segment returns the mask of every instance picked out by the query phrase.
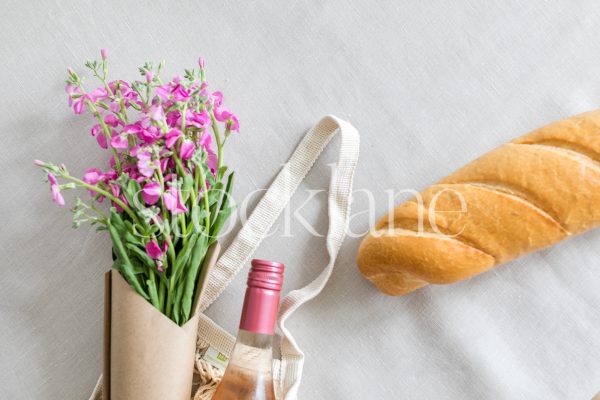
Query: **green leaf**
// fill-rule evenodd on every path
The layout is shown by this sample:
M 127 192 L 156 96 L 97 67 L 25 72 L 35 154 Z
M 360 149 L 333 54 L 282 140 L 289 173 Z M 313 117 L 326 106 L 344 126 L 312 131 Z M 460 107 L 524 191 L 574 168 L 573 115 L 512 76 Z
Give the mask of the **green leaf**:
M 212 216 L 214 221 L 211 221 L 211 229 L 210 233 L 211 237 L 211 243 L 215 241 L 221 229 L 231 214 L 235 209 L 235 207 L 228 207 L 231 199 L 231 193 L 233 186 L 234 174 L 233 172 L 228 175 L 225 191 L 221 200 L 219 210 L 218 212 L 213 212 Z
M 119 232 L 123 232 L 125 229 L 125 225 L 123 220 L 120 215 L 116 212 L 116 208 L 112 207 L 111 206 L 110 213 L 110 222 L 114 228 L 116 228 Z
M 145 274 L 148 272 L 148 268 L 145 267 L 137 258 L 133 257 L 130 258 L 130 259 L 133 269 L 134 274 L 137 275 Z
M 141 236 L 137 233 L 136 228 L 129 220 L 124 220 L 124 228 L 121 234 L 125 242 L 130 243 L 135 245 L 139 245 L 143 246 L 144 243 Z
M 183 317 L 182 324 L 188 321 L 190 317 L 191 309 L 201 264 L 205 258 L 208 247 L 208 239 L 207 235 L 201 235 L 194 248 L 190 262 L 190 267 L 185 277 L 184 282 L 182 302 L 182 309 Z
M 209 205 L 213 205 L 214 204 L 221 198 L 222 194 L 223 185 L 220 181 L 211 187 L 208 192 L 208 197 Z
M 149 301 L 149 297 L 142 287 L 140 283 L 135 276 L 131 262 L 117 230 L 110 220 L 107 227 L 113 243 L 113 249 L 121 263 L 122 268 L 121 272 L 124 277 L 135 290 L 143 297 Z
M 177 284 L 192 254 L 192 251 L 201 233 L 195 232 L 190 235 L 190 236 L 188 241 L 179 253 L 175 261 L 175 265 L 173 270 L 173 274 L 171 278 L 175 280 L 175 284 Z
M 194 182 L 192 174 L 188 174 L 184 176 L 182 185 L 181 190 L 183 202 L 185 203 L 189 197 L 192 190 L 193 190 L 193 186 Z
M 236 208 L 236 206 L 232 206 L 219 212 L 215 221 L 211 227 L 211 235 L 212 241 L 216 240 L 220 231 L 227 220 Z
M 149 294 L 151 303 L 160 311 L 160 306 L 158 298 L 158 293 L 156 287 L 156 286 L 151 280 L 147 280 L 146 283 L 149 289 Z
M 183 294 L 183 290 L 181 289 L 176 289 L 175 296 L 174 295 L 173 305 L 172 316 L 175 322 L 179 325 L 180 325 L 181 319 L 181 299 Z
M 138 210 L 146 208 L 143 202 L 139 201 L 139 195 L 141 191 L 141 187 L 136 180 L 130 179 L 127 184 L 123 186 L 124 194 L 130 206 Z
M 228 168 L 227 166 L 222 166 L 218 169 L 217 174 L 217 179 L 221 178 L 221 177 L 225 176 L 225 174 Z
M 195 232 L 199 232 L 204 230 L 205 226 L 206 210 L 204 207 L 201 207 L 197 204 L 193 204 L 191 212 L 191 218 Z
M 127 242 L 126 247 L 133 253 L 134 253 L 137 258 L 144 264 L 146 268 L 156 268 L 156 264 L 154 260 L 148 256 L 146 252 L 135 245 Z

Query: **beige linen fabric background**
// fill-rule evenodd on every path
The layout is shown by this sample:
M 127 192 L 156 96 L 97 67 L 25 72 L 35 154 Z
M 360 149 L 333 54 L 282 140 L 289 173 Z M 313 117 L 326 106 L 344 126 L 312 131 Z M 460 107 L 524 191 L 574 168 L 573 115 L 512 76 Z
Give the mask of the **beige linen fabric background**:
M 99 47 L 109 48 L 113 77 L 136 78 L 136 67 L 146 60 L 166 58 L 168 75 L 195 64 L 198 54 L 207 57 L 209 82 L 224 92 L 227 104 L 240 116 L 243 131 L 227 144 L 228 163 L 238 171 L 234 196 L 240 201 L 253 191 L 266 187 L 307 129 L 328 112 L 350 121 L 361 131 L 362 149 L 354 188 L 373 191 L 378 217 L 387 209 L 386 189 L 421 189 L 482 153 L 541 124 L 600 106 L 600 3 L 596 1 L 357 1 L 237 2 L 7 1 L 0 4 L 0 135 L 0 222 L 0 399 L 84 399 L 89 395 L 100 371 L 103 277 L 110 260 L 108 238 L 87 227 L 71 230 L 69 213 L 52 204 L 47 186 L 31 161 L 35 158 L 66 162 L 72 171 L 81 174 L 86 166 L 107 167 L 106 156 L 89 135 L 90 117 L 76 117 L 67 109 L 63 82 L 67 65 L 81 72 L 84 59 L 97 56 Z M 384 297 L 359 275 L 354 260 L 359 238 L 347 238 L 331 280 L 321 296 L 304 306 L 289 324 L 307 357 L 301 399 L 590 399 L 600 388 L 600 231 L 595 231 L 465 282 L 445 287 L 431 286 L 402 298 Z M 322 235 L 326 226 L 326 195 L 322 192 L 304 206 L 311 190 L 326 188 L 336 146 L 330 147 L 292 203 L 293 224 L 287 233 L 281 219 L 278 230 L 259 249 L 257 256 L 284 261 L 288 266 L 284 293 L 312 280 L 326 261 L 325 239 L 311 235 L 300 221 L 310 224 Z M 234 333 L 242 301 L 245 270 L 210 309 L 209 315 Z M 366 212 L 352 219 L 352 232 L 366 231 L 370 219 Z M 357 193 L 352 211 L 365 211 L 368 206 L 368 195 Z

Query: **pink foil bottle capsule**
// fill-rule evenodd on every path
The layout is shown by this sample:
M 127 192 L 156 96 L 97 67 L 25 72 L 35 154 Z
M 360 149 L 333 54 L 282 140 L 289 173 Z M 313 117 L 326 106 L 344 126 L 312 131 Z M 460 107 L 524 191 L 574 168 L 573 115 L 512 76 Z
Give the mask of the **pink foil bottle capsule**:
M 280 293 L 283 281 L 284 264 L 272 261 L 256 259 L 251 261 L 252 267 L 248 275 L 247 286 L 241 319 L 239 328 L 250 332 L 273 335 L 274 331 L 275 322 L 277 318 L 280 298 Z

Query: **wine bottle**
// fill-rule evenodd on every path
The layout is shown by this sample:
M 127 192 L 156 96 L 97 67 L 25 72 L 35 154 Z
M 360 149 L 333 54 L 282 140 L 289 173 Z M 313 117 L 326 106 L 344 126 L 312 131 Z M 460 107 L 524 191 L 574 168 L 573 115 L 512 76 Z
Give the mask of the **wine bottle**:
M 272 344 L 280 297 L 280 292 L 283 281 L 284 265 L 277 262 L 255 259 L 251 261 L 252 267 L 248 275 L 247 286 L 237 338 L 228 365 L 220 383 L 217 388 L 212 400 L 275 400 L 275 393 L 272 375 Z

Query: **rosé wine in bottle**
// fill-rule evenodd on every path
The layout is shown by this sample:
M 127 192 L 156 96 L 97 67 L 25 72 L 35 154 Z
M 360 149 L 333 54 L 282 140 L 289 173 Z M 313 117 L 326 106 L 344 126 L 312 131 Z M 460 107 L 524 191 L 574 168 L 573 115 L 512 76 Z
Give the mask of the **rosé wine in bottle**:
M 212 400 L 275 400 L 275 393 L 272 375 L 272 344 L 280 297 L 280 292 L 283 281 L 284 265 L 277 262 L 254 259 L 248 276 L 247 285 L 237 340 L 225 372 Z

